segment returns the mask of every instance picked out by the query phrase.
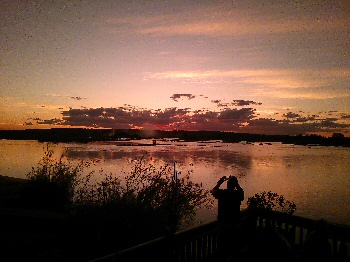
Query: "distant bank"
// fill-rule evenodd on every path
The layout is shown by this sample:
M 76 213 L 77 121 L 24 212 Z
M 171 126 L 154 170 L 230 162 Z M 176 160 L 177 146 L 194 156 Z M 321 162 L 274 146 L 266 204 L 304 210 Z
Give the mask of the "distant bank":
M 288 144 L 305 145 L 340 146 L 350 147 L 350 138 L 346 137 L 339 133 L 334 133 L 332 137 L 324 137 L 317 135 L 299 135 L 295 136 L 283 135 L 275 135 L 255 134 L 214 131 L 192 131 L 176 130 L 172 131 L 156 130 L 121 129 L 99 129 L 77 128 L 52 128 L 50 129 L 36 129 L 14 130 L 0 130 L 0 139 L 23 140 L 37 140 L 43 142 L 79 142 L 84 143 L 96 141 L 110 141 L 130 139 L 130 140 L 145 139 L 153 139 L 174 138 L 185 141 L 197 141 L 220 140 L 227 143 L 250 142 L 280 142 Z

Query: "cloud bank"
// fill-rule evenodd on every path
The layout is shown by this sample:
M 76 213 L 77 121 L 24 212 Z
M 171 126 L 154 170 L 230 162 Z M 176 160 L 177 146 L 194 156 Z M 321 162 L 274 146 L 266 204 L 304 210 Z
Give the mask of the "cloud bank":
M 219 110 L 198 110 L 192 111 L 188 108 L 183 109 L 174 107 L 161 110 L 139 109 L 126 105 L 122 107 L 69 109 L 62 112 L 62 119 L 57 118 L 37 121 L 37 124 L 50 124 L 57 125 L 102 128 L 129 129 L 132 128 L 158 130 L 183 130 L 232 131 L 237 132 L 290 135 L 304 134 L 316 132 L 341 132 L 346 130 L 350 125 L 339 120 L 350 118 L 343 114 L 342 117 L 331 117 L 325 118 L 317 115 L 307 116 L 302 116 L 300 112 L 296 113 L 290 112 L 283 114 L 283 119 L 263 118 L 259 118 L 256 109 L 248 107 L 236 108 L 226 108 Z M 257 102 L 246 100 L 234 100 L 234 104 L 238 106 L 257 105 Z M 188 93 L 184 95 L 188 98 Z

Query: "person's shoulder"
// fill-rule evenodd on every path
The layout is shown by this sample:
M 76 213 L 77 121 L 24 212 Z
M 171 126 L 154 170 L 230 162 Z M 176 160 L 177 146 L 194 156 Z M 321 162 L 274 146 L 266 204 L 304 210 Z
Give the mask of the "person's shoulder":
M 213 190 L 212 193 L 214 196 L 215 197 L 220 196 L 224 194 L 225 194 L 225 190 L 223 189 L 215 189 L 217 190 Z

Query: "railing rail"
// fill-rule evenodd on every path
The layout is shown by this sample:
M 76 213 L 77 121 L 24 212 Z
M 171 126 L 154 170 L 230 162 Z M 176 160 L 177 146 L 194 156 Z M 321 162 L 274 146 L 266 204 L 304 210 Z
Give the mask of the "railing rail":
M 161 261 L 165 261 L 184 262 L 191 261 L 195 262 L 200 261 L 208 261 L 216 255 L 218 247 L 217 234 L 217 220 L 207 224 L 153 240 L 91 261 L 94 262 L 145 261 L 149 258 L 154 262 Z M 315 224 L 315 220 L 305 218 L 273 211 L 265 212 L 260 211 L 253 213 L 242 210 L 242 224 L 251 220 L 256 228 L 263 228 L 270 224 L 275 227 L 287 238 L 297 255 L 300 250 L 308 234 Z M 348 252 L 350 243 L 350 227 L 334 224 L 329 224 L 329 242 L 331 243 L 333 256 L 349 256 Z
M 161 237 L 121 251 L 90 261 L 93 262 L 101 262 L 138 261 L 138 259 L 147 261 L 147 257 L 154 261 L 202 261 L 206 260 L 211 256 L 215 254 L 217 249 L 217 221 L 214 221 L 207 224 L 194 228 L 178 232 L 168 236 Z
M 266 227 L 268 224 L 278 228 L 281 233 L 286 237 L 288 241 L 293 247 L 298 254 L 303 245 L 306 239 L 308 234 L 313 230 L 316 221 L 311 219 L 306 218 L 297 216 L 292 216 L 287 214 L 274 211 L 270 211 L 266 212 L 260 211 L 257 215 L 257 227 Z M 350 227 L 343 225 L 329 223 L 328 234 L 329 236 L 328 240 L 331 245 L 332 249 L 332 254 L 334 257 L 345 256 L 349 256 L 350 246 Z

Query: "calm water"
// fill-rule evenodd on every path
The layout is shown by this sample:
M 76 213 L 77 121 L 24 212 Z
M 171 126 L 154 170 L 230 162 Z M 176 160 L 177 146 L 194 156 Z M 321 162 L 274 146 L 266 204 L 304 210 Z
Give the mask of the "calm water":
M 193 181 L 202 183 L 205 188 L 211 189 L 222 175 L 235 175 L 239 177 L 239 181 L 244 190 L 246 198 L 262 191 L 271 191 L 284 195 L 286 199 L 294 201 L 297 206 L 296 215 L 314 219 L 323 218 L 331 222 L 350 225 L 350 148 L 311 146 L 300 146 L 277 143 L 268 144 L 264 143 L 244 144 L 239 143 L 229 144 L 217 142 L 208 143 L 186 142 L 169 142 L 163 145 L 159 143 L 155 146 L 120 146 L 116 141 L 106 143 L 91 143 L 87 144 L 67 143 L 50 144 L 50 148 L 54 150 L 56 157 L 64 156 L 68 161 L 93 160 L 98 161 L 93 168 L 97 171 L 103 169 L 104 173 L 111 173 L 123 177 L 123 171 L 129 173 L 133 165 L 132 160 L 142 157 L 158 167 L 165 164 L 173 165 L 176 160 L 176 169 L 184 173 L 189 170 L 193 171 L 191 177 Z M 4 175 L 23 178 L 41 158 L 46 149 L 47 143 L 41 143 L 33 141 L 0 140 L 0 175 Z M 212 210 L 198 210 L 197 223 L 207 222 L 216 218 L 216 204 Z M 136 142 L 151 144 L 150 139 Z M 241 206 L 246 207 L 246 199 Z

